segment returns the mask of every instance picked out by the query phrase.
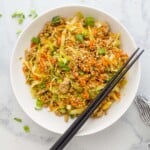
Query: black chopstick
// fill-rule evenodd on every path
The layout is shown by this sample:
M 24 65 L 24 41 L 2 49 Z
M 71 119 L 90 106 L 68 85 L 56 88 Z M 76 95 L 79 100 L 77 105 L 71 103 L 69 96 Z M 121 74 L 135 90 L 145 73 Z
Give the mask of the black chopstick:
M 141 50 L 138 55 L 139 47 L 130 57 L 128 60 L 114 76 L 108 83 L 105 87 L 95 99 L 87 108 L 73 123 L 66 131 L 58 140 L 50 149 L 51 150 L 62 150 L 66 145 L 72 138 L 82 126 L 86 121 L 92 114 L 94 111 L 106 97 L 115 86 L 122 78 L 126 73 L 132 66 L 134 64 L 144 51 L 145 50 Z

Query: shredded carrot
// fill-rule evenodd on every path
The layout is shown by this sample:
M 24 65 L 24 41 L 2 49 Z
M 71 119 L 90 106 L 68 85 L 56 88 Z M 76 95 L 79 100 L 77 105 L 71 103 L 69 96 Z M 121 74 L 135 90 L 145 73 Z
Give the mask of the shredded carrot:
M 50 105 L 49 106 L 49 110 L 52 111 L 53 111 L 54 106 Z
M 83 96 L 85 99 L 89 99 L 89 93 L 86 91 L 84 91 Z
M 77 98 L 77 99 L 71 101 L 71 105 L 74 107 L 79 108 L 83 106 L 84 105 L 83 101 Z
M 61 36 L 58 36 L 57 39 L 57 43 L 60 47 L 61 43 Z
M 86 81 L 80 78 L 80 80 L 79 78 L 80 84 L 81 86 L 85 86 L 86 85 Z
M 33 75 L 34 80 L 39 80 L 39 77 L 35 75 Z
M 90 64 L 93 65 L 97 64 L 96 63 L 95 59 L 93 58 L 90 59 Z
M 57 61 L 56 58 L 51 58 L 51 62 L 53 65 L 56 64 Z
M 98 32 L 98 29 L 97 28 L 93 28 L 93 35 L 96 36 Z
M 27 67 L 25 66 L 24 65 L 22 69 L 24 73 L 28 71 Z
M 101 74 L 100 77 L 100 78 L 103 82 L 106 78 L 106 75 L 105 74 Z
M 77 79 L 79 75 L 78 72 L 74 72 L 73 75 L 75 79 Z
M 95 41 L 96 40 L 91 40 L 89 44 L 90 49 L 92 49 L 94 47 Z
M 30 45 L 31 48 L 35 46 L 36 44 L 32 42 Z

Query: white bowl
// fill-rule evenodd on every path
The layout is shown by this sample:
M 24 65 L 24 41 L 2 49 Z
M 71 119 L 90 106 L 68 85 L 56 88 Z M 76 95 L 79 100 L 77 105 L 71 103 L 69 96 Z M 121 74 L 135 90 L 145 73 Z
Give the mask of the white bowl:
M 18 102 L 25 112 L 31 119 L 44 128 L 50 131 L 61 134 L 70 126 L 73 121 L 74 120 L 70 120 L 67 124 L 62 117 L 57 117 L 46 109 L 44 109 L 41 111 L 37 111 L 34 109 L 35 105 L 35 100 L 31 96 L 29 86 L 25 84 L 25 79 L 24 75 L 22 71 L 22 64 L 18 57 L 24 57 L 24 50 L 30 46 L 30 41 L 32 37 L 37 35 L 43 27 L 46 22 L 50 20 L 54 16 L 59 15 L 67 17 L 72 17 L 76 12 L 80 11 L 86 16 L 92 16 L 99 20 L 107 22 L 110 26 L 113 32 L 121 33 L 121 46 L 129 55 L 136 49 L 136 45 L 131 36 L 125 27 L 116 19 L 109 14 L 101 10 L 85 6 L 78 6 L 72 5 L 74 6 L 67 6 L 51 9 L 44 13 L 27 26 L 23 32 L 18 39 L 14 49 L 10 66 L 11 80 L 12 86 Z M 128 73 L 128 82 L 124 89 L 122 90 L 122 94 L 120 102 L 113 104 L 113 105 L 108 112 L 108 114 L 98 119 L 89 119 L 84 127 L 79 131 L 77 135 L 88 135 L 102 130 L 110 126 L 122 116 L 131 104 L 136 94 L 138 87 L 140 79 L 140 66 L 138 61 Z

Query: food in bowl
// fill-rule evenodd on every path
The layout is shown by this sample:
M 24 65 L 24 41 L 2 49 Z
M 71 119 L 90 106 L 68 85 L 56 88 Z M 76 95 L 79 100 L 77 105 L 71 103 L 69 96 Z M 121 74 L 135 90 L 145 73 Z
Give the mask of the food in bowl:
M 48 21 L 37 37 L 33 37 L 31 40 L 31 47 L 25 50 L 25 57 L 23 60 L 23 71 L 26 78 L 26 83 L 30 86 L 32 95 L 36 100 L 36 109 L 40 109 L 44 107 L 48 107 L 50 111 L 54 111 L 57 116 L 64 116 L 66 122 L 69 118 L 73 118 L 81 114 L 100 91 L 104 88 L 107 83 L 111 78 L 126 61 L 128 59 L 128 55 L 120 48 L 120 34 L 111 32 L 111 30 L 108 24 L 100 21 L 90 16 L 84 17 L 82 13 L 78 12 L 76 15 L 71 18 L 65 18 L 61 16 L 54 16 L 51 21 Z M 117 85 L 109 95 L 95 111 L 91 117 L 99 117 L 107 113 L 107 111 L 114 102 L 120 100 L 120 91 L 126 83 L 126 78 L 123 78 Z

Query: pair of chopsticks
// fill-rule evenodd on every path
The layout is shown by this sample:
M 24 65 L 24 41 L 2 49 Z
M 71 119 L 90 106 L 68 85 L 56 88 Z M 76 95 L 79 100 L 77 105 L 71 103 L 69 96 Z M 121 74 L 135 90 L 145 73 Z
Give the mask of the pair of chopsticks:
M 115 86 L 122 78 L 126 73 L 138 59 L 142 54 L 144 51 L 145 50 L 140 50 L 138 47 L 133 54 L 130 57 L 127 61 L 118 71 L 112 78 L 105 87 L 97 96 L 94 101 L 91 102 L 87 108 L 73 123 L 65 132 L 58 140 L 50 149 L 51 150 L 62 150 L 66 145 L 72 138 L 83 125 L 92 114 L 94 111 L 102 102 Z

